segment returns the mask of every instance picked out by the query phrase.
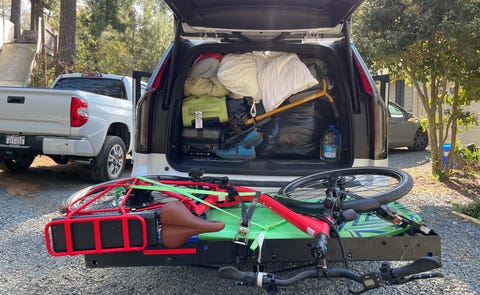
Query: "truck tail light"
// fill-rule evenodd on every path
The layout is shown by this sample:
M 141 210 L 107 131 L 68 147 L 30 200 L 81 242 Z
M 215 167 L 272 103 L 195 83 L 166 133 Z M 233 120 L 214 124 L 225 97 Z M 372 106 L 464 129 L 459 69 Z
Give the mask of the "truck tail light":
M 81 99 L 76 97 L 72 97 L 71 99 L 70 116 L 70 126 L 73 127 L 80 127 L 84 125 L 88 120 L 88 106 L 87 102 Z

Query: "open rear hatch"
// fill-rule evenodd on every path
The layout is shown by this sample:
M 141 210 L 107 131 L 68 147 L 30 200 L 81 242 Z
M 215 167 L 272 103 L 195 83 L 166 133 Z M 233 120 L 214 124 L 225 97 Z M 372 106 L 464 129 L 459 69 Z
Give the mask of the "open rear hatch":
M 188 1 L 166 0 L 176 17 L 176 37 L 168 77 L 166 96 L 172 103 L 169 111 L 167 160 L 176 171 L 187 172 L 193 168 L 202 168 L 207 173 L 237 175 L 283 176 L 288 177 L 304 175 L 327 169 L 351 167 L 354 159 L 352 102 L 355 96 L 355 88 L 353 78 L 353 58 L 344 58 L 350 55 L 348 20 L 362 1 Z M 262 75 L 267 79 L 276 81 L 263 84 L 263 88 L 275 90 L 286 84 L 293 84 L 298 75 L 284 65 L 286 60 L 297 62 L 293 67 L 301 67 L 318 83 L 303 83 L 277 96 L 280 102 L 271 107 L 266 107 L 265 90 L 257 98 L 249 92 L 236 92 L 231 89 L 240 81 L 246 85 L 256 83 L 247 80 L 243 67 L 236 68 L 225 75 L 216 72 L 212 77 L 192 75 L 219 62 L 223 63 L 226 57 L 233 58 L 239 61 L 252 58 L 249 62 L 256 64 L 260 80 L 260 64 L 276 69 Z M 331 126 L 335 135 L 334 143 L 337 154 L 327 160 L 322 154 L 324 134 Z M 227 88 L 228 93 L 189 91 L 199 85 L 217 90 L 221 87 Z M 272 65 L 274 60 L 281 60 L 276 68 Z M 320 44 L 317 40 L 327 40 L 329 44 Z M 226 85 L 228 78 L 235 85 Z M 211 43 L 211 38 L 221 42 Z M 285 79 L 290 74 L 291 80 Z M 175 58 L 180 54 L 182 59 Z
M 318 1 L 304 0 L 270 0 L 266 1 L 258 0 L 234 1 L 230 0 L 226 1 L 220 0 L 207 1 L 181 0 L 165 0 L 182 24 L 180 35 L 185 36 L 199 36 L 203 37 L 207 34 L 234 33 L 240 33 L 247 37 L 265 35 L 269 32 L 279 34 L 301 34 L 324 35 L 334 37 L 341 37 L 343 24 L 364 0 L 322 0 Z
M 215 39 L 225 41 L 217 45 L 202 45 L 183 60 L 181 65 L 170 65 L 181 69 L 171 94 L 178 103 L 174 104 L 170 130 L 168 160 L 176 170 L 183 171 L 201 167 L 208 173 L 249 174 L 287 176 L 303 175 L 327 168 L 352 166 L 353 160 L 351 106 L 349 81 L 344 80 L 347 69 L 327 46 L 300 44 L 296 41 L 311 38 L 348 38 L 348 19 L 362 1 L 166 1 L 176 16 L 177 22 L 177 44 L 173 54 L 178 54 L 180 37 L 190 39 Z M 231 90 L 239 84 L 228 85 L 227 79 L 234 81 L 245 80 L 246 67 L 214 74 L 220 83 L 213 82 L 215 90 L 224 85 L 229 92 L 201 93 L 186 88 L 203 84 L 212 84 L 211 77 L 192 78 L 192 73 L 202 71 L 201 62 L 211 67 L 217 61 L 225 62 L 225 56 L 239 62 L 245 61 L 256 63 L 259 81 L 262 71 L 259 65 L 264 62 L 275 69 L 263 75 L 269 80 L 277 79 L 262 88 L 276 89 L 285 84 L 293 84 L 297 74 L 286 80 L 281 72 L 291 73 L 293 69 L 283 66 L 284 62 L 294 60 L 310 74 L 307 79 L 315 78 L 316 85 L 304 81 L 289 90 L 281 102 L 275 102 L 274 107 L 266 106 L 265 90 L 257 97 L 248 91 L 241 93 Z M 336 131 L 336 147 L 339 151 L 330 163 L 322 155 L 322 136 L 331 125 Z M 270 62 L 280 58 L 279 67 L 272 66 Z M 237 78 L 232 73 L 243 71 Z M 231 46 L 238 41 L 244 45 Z M 238 115 L 238 111 L 247 116 Z

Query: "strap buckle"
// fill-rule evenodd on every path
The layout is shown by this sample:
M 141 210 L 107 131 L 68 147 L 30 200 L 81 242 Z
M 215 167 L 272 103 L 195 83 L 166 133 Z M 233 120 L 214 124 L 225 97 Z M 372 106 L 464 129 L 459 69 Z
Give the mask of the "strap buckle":
M 248 240 L 247 236 L 249 232 L 250 225 L 250 221 L 252 217 L 257 203 L 261 194 L 259 191 L 257 191 L 248 209 L 247 208 L 244 202 L 242 200 L 242 217 L 239 223 L 239 227 L 237 233 L 233 239 L 234 243 L 240 244 L 242 245 L 246 245 L 248 244 Z
M 250 225 L 250 221 L 245 227 L 242 222 L 243 221 L 240 221 L 238 230 L 233 240 L 234 243 L 246 246 L 248 243 L 248 239 L 247 234 L 248 236 Z

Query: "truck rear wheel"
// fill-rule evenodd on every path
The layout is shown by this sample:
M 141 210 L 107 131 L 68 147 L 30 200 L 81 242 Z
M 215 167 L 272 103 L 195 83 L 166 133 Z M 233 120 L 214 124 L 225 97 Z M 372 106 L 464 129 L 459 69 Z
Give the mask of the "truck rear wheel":
M 0 156 L 0 169 L 6 172 L 20 172 L 24 171 L 29 168 L 31 164 L 32 164 L 36 156 L 35 154 L 27 154 L 19 153 L 17 154 L 13 154 L 15 155 L 10 158 L 5 158 L 2 156 Z
M 120 178 L 120 177 L 124 170 L 126 165 L 126 149 L 125 144 L 121 138 L 117 136 L 109 136 L 107 135 L 104 143 L 99 155 L 95 158 L 94 163 L 92 169 L 92 176 L 94 180 L 102 182 L 116 179 Z

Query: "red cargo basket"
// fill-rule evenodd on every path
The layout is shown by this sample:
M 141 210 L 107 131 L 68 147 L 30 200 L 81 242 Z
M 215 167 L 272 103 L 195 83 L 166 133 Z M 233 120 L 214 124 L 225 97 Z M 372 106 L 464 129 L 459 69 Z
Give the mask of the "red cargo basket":
M 59 256 L 87 254 L 96 254 L 116 252 L 141 251 L 149 245 L 157 243 L 158 229 L 158 220 L 159 208 L 153 208 L 153 210 L 135 212 L 124 205 L 128 198 L 132 194 L 132 190 L 129 186 L 143 183 L 134 177 L 120 181 L 103 184 L 87 190 L 67 207 L 67 213 L 65 217 L 54 219 L 46 225 L 45 230 L 46 245 L 48 253 L 53 256 Z M 90 205 L 112 197 L 120 187 L 123 191 L 122 199 L 116 206 L 100 209 L 90 209 Z

